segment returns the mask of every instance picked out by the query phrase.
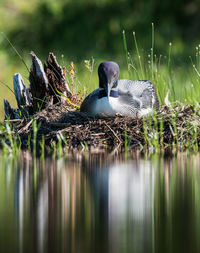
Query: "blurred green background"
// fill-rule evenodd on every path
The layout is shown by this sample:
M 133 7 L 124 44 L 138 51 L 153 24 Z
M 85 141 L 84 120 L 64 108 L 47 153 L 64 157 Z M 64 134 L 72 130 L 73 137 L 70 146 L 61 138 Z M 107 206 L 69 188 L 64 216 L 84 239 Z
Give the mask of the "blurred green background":
M 156 49 L 161 53 L 166 53 L 166 43 L 175 42 L 174 54 L 180 54 L 187 55 L 192 45 L 199 41 L 200 19 L 200 1 L 176 0 L 163 2 L 156 0 L 142 0 L 138 1 L 128 0 L 78 0 L 74 1 L 70 0 L 66 1 L 62 0 L 32 0 L 28 1 L 22 0 L 1 0 L 1 7 L 0 12 L 2 21 L 0 27 L 9 37 L 17 48 L 25 54 L 31 50 L 36 51 L 41 56 L 46 57 L 49 51 L 53 51 L 58 54 L 63 54 L 72 60 L 78 61 L 92 56 L 96 58 L 115 57 L 121 55 L 123 50 L 122 37 L 121 33 L 123 29 L 127 32 L 128 47 L 132 42 L 132 32 L 136 30 L 142 48 L 149 49 L 151 38 L 151 23 L 154 22 L 156 29 Z M 5 45 L 4 45 L 3 50 L 13 51 Z
M 152 21 L 155 26 L 155 31 L 154 54 L 158 55 L 163 55 L 163 60 L 161 64 L 169 65 L 169 42 L 172 42 L 170 66 L 183 80 L 190 80 L 185 75 L 191 65 L 190 54 L 195 58 L 196 48 L 200 42 L 200 1 L 179 0 L 167 1 L 162 2 L 157 0 L 151 0 L 147 1 L 143 0 L 138 1 L 124 0 L 56 0 L 0 0 L 0 14 L 1 18 L 0 27 L 0 31 L 7 35 L 11 42 L 30 67 L 30 61 L 28 53 L 32 50 L 44 61 L 51 50 L 57 55 L 58 62 L 67 65 L 74 60 L 80 83 L 86 88 L 88 82 L 92 81 L 96 84 L 90 88 L 92 89 L 98 85 L 96 74 L 96 69 L 100 61 L 105 60 L 112 60 L 116 61 L 120 64 L 121 72 L 121 77 L 127 77 L 127 67 L 122 35 L 122 31 L 126 30 L 126 36 L 128 49 L 134 57 L 135 50 L 132 31 L 136 31 L 137 39 L 141 55 L 144 56 L 141 63 L 148 65 L 148 57 L 152 43 Z M 12 105 L 15 105 L 13 94 L 1 83 L 3 82 L 12 87 L 12 75 L 16 72 L 20 72 L 24 78 L 27 85 L 28 83 L 28 72 L 17 55 L 2 34 L 0 36 L 0 64 L 1 68 L 0 75 L 0 115 L 3 111 L 3 107 L 2 102 L 5 97 L 10 100 Z M 91 59 L 92 57 L 95 61 L 94 68 L 95 71 L 92 78 L 85 67 L 84 60 Z

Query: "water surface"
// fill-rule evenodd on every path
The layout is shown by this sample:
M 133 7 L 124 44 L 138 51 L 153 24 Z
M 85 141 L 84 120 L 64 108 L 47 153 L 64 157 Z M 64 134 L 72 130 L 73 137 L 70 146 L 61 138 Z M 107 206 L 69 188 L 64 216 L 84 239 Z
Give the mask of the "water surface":
M 38 159 L 33 159 L 29 153 L 24 153 L 16 158 L 0 154 L 0 252 L 101 252 L 200 252 L 200 154 L 181 153 L 173 157 L 154 155 L 147 157 L 134 153 L 129 155 L 108 153 L 96 154 L 72 154 L 59 159 L 48 158 L 44 160 Z

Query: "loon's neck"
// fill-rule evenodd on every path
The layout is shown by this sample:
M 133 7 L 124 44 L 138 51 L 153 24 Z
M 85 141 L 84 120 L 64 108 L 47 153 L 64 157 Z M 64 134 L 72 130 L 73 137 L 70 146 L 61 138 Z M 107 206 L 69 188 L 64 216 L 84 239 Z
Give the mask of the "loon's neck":
M 118 90 L 111 89 L 110 93 L 110 97 L 114 97 L 115 98 L 119 97 Z
M 117 97 L 119 96 L 118 91 L 119 90 L 111 89 L 110 93 L 110 97 L 118 98 Z M 106 91 L 103 89 L 104 90 L 100 90 L 99 93 L 99 98 L 107 97 Z

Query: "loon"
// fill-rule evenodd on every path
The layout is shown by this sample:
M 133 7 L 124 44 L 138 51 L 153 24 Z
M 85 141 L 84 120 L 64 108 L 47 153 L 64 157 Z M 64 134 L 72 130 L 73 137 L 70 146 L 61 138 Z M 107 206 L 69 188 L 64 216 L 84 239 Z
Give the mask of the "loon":
M 81 112 L 84 112 L 92 116 L 100 116 L 105 117 L 114 116 L 118 113 L 125 116 L 134 116 L 141 117 L 148 114 L 153 112 L 153 110 L 158 110 L 159 106 L 159 102 L 153 83 L 149 81 L 145 80 L 134 81 L 125 79 L 118 80 L 119 74 L 119 67 L 117 63 L 110 61 L 105 61 L 100 64 L 98 68 L 99 82 L 99 88 L 95 90 L 86 97 L 82 103 L 80 109 Z

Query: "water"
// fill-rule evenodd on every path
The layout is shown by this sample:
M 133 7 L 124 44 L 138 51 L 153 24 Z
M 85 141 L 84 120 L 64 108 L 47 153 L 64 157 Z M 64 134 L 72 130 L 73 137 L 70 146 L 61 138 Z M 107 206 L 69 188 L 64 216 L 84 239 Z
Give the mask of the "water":
M 88 252 L 175 252 L 200 252 L 200 154 L 194 154 L 186 153 L 178 154 L 174 157 L 165 157 L 157 155 L 145 157 L 136 152 L 131 155 L 102 154 L 70 155 L 65 158 L 54 160 L 49 158 L 44 161 L 33 159 L 28 152 L 16 158 L 0 155 L 0 252 Z

